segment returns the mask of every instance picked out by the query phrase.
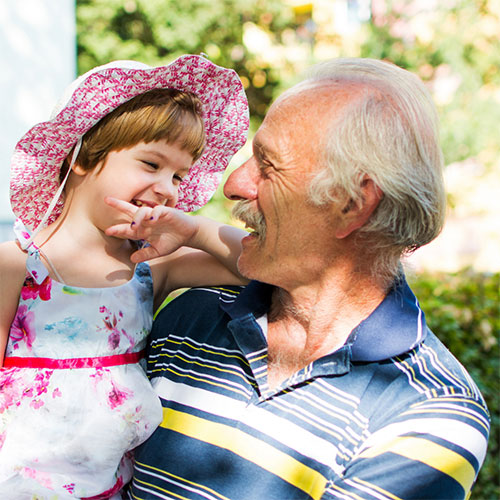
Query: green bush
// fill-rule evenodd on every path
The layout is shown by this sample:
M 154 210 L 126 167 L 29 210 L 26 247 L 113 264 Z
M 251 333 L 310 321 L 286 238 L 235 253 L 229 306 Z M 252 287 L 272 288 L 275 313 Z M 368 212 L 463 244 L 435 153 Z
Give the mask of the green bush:
M 500 324 L 500 273 L 491 274 L 476 273 L 468 269 L 456 274 L 424 274 L 413 277 L 409 281 L 425 312 L 428 325 L 433 331 L 467 369 L 481 390 L 489 408 L 492 422 L 487 456 L 471 496 L 473 500 L 491 500 L 500 498 L 499 458 L 500 422 L 499 386 L 500 368 L 499 342 Z

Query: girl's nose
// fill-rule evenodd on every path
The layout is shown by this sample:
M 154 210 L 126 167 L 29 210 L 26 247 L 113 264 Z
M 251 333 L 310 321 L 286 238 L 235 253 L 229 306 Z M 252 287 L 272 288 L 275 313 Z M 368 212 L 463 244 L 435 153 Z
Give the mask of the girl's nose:
M 257 185 L 259 174 L 259 170 L 254 157 L 252 157 L 231 173 L 228 178 L 224 186 L 224 195 L 231 200 L 252 200 L 257 198 Z
M 157 203 L 167 206 L 175 206 L 177 202 L 178 194 L 178 186 L 175 185 L 172 178 L 169 176 L 164 176 L 156 182 L 153 186 L 153 190 L 157 199 Z

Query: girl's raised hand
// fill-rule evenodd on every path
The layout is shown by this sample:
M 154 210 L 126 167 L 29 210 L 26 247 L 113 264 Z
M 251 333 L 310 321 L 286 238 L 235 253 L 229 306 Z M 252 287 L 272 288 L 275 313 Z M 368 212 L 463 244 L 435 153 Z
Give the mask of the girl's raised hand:
M 104 202 L 126 215 L 130 222 L 117 224 L 106 229 L 106 235 L 127 239 L 146 241 L 149 245 L 134 252 L 131 257 L 132 262 L 141 262 L 169 254 L 184 246 L 192 246 L 192 242 L 195 238 L 199 228 L 197 217 L 190 216 L 179 210 L 157 204 L 154 208 L 144 206 L 138 207 L 125 201 L 107 197 Z

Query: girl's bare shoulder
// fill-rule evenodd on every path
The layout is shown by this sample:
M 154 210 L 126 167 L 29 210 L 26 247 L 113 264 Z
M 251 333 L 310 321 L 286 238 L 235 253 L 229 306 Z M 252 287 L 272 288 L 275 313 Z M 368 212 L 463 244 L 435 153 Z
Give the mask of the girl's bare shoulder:
M 24 277 L 27 256 L 25 252 L 22 251 L 18 244 L 14 241 L 9 241 L 0 243 L 0 270 L 3 277 L 12 277 L 17 276 Z

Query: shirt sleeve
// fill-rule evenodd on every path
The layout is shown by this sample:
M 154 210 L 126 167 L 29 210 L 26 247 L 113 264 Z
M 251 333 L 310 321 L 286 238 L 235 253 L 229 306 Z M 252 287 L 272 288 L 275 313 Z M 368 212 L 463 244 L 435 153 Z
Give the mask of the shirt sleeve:
M 341 479 L 330 482 L 322 499 L 344 499 L 361 500 L 402 499 L 451 500 L 468 498 L 486 453 L 489 430 L 489 414 L 483 402 L 467 395 L 454 395 L 454 391 L 448 388 L 447 395 L 435 396 L 408 406 L 385 425 L 371 434 L 346 469 Z

